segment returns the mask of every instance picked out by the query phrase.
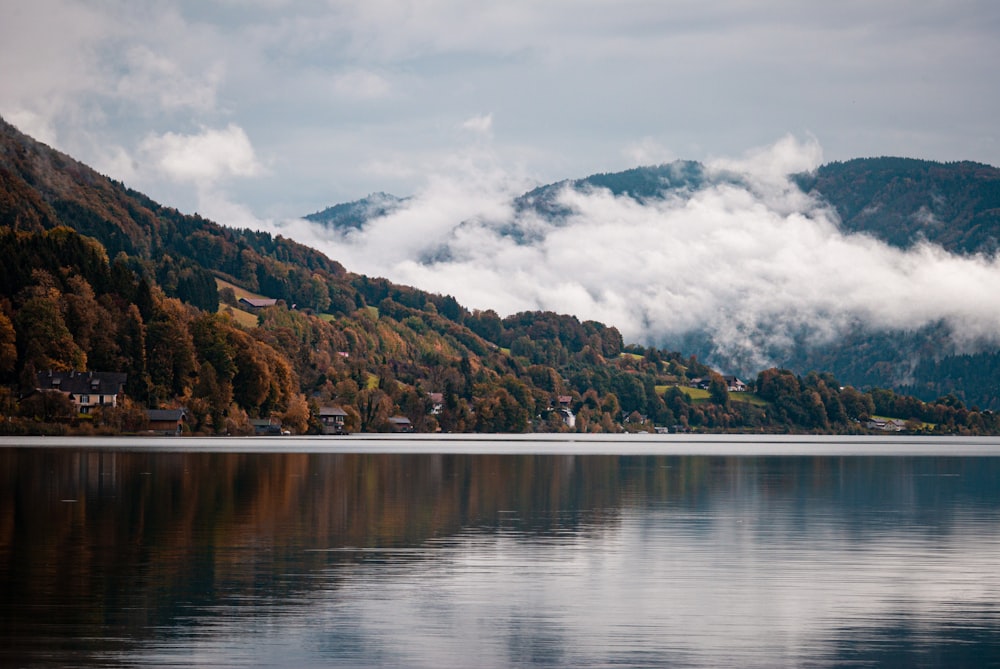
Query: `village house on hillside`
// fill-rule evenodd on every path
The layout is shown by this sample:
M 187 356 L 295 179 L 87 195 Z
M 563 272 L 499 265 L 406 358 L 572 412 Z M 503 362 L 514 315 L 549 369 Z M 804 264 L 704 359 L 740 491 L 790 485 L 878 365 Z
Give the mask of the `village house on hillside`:
M 906 426 L 904 421 L 895 419 L 874 418 L 867 421 L 865 425 L 870 429 L 892 432 L 900 432 L 905 430 Z
M 575 428 L 575 414 L 571 411 L 572 396 L 566 395 L 561 395 L 557 397 L 557 405 L 554 409 L 560 416 L 566 426 L 570 428 Z
M 348 412 L 337 406 L 330 407 L 328 406 L 319 408 L 319 418 L 322 425 L 323 434 L 329 434 L 339 435 L 346 434 L 345 421 Z
M 747 386 L 743 381 L 732 375 L 724 375 L 723 378 L 729 392 L 747 392 Z
M 148 429 L 151 433 L 167 436 L 176 436 L 181 434 L 183 429 L 183 424 L 186 419 L 186 411 L 183 409 L 150 409 L 146 411 L 148 423 Z
M 253 310 L 277 305 L 277 300 L 272 298 L 253 298 L 241 297 L 238 304 L 249 307 Z
M 722 378 L 729 392 L 746 392 L 748 388 L 745 382 L 732 375 L 723 375 Z M 709 376 L 702 378 L 695 378 L 690 381 L 691 387 L 707 390 L 710 388 L 712 380 Z
M 101 406 L 118 407 L 119 398 L 123 396 L 127 377 L 126 373 L 107 372 L 56 371 L 49 370 L 36 374 L 35 391 L 42 392 L 55 390 L 67 395 L 77 412 L 81 414 L 89 414 L 94 409 Z
M 257 419 L 251 419 L 250 422 L 256 436 L 279 436 L 287 433 L 283 428 L 280 420 L 276 418 L 259 418 Z
M 388 420 L 390 427 L 393 432 L 408 433 L 413 432 L 414 429 L 410 419 L 404 416 L 391 416 Z
M 440 415 L 444 409 L 444 393 L 432 392 L 427 394 L 431 405 L 429 413 L 435 416 Z

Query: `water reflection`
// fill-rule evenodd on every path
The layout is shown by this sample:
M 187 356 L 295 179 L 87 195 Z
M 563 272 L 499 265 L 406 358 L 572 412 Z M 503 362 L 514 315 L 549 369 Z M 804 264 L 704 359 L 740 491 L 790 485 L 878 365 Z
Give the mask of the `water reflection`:
M 839 666 L 843 665 L 1000 666 L 1000 458 L 443 455 L 163 453 L 0 449 L 0 664 L 324 666 Z

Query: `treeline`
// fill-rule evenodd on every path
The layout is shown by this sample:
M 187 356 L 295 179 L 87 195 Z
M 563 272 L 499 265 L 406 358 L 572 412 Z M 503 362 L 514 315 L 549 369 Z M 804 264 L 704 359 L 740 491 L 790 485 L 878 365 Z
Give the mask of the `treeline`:
M 13 404 L 33 391 L 38 370 L 118 371 L 128 373 L 127 396 L 138 407 L 185 406 L 191 414 L 191 430 L 204 433 L 246 432 L 250 418 L 275 416 L 297 432 L 317 431 L 318 406 L 334 402 L 349 411 L 349 428 L 368 431 L 388 430 L 391 415 L 408 415 L 416 429 L 460 431 L 527 431 L 551 408 L 554 392 L 566 392 L 553 369 L 540 373 L 437 310 L 456 311 L 461 319 L 494 321 L 487 316 L 466 313 L 450 298 L 423 299 L 419 310 L 384 297 L 377 310 L 365 306 L 346 316 L 325 319 L 282 303 L 261 312 L 258 327 L 244 329 L 231 317 L 169 295 L 158 283 L 156 268 L 122 253 L 110 263 L 101 244 L 64 227 L 37 233 L 0 229 L 0 254 L 14 261 L 2 267 L 3 295 L 0 299 L 0 378 L 7 386 L 3 413 L 29 420 L 66 419 L 65 406 L 55 402 L 28 402 L 22 407 Z M 575 342 L 586 332 L 600 340 L 600 329 L 562 318 L 561 326 Z M 609 416 L 594 416 L 604 427 L 616 424 L 615 403 L 608 403 Z M 396 296 L 413 302 L 416 291 L 394 291 Z M 443 406 L 433 408 L 430 393 L 441 393 Z M 609 347 L 620 346 L 620 337 L 611 337 Z M 531 380 L 545 377 L 545 389 Z
M 389 431 L 391 416 L 406 416 L 417 431 L 487 432 L 652 430 L 658 426 L 687 431 L 862 432 L 869 417 L 883 415 L 909 420 L 908 430 L 956 433 L 994 433 L 999 430 L 994 414 L 966 408 L 954 396 L 932 404 L 878 389 L 867 393 L 841 387 L 830 375 L 810 374 L 802 379 L 785 370 L 764 370 L 756 380 L 756 394 L 729 393 L 722 377 L 693 357 L 624 343 L 616 328 L 550 312 L 525 312 L 502 318 L 492 311 L 467 311 L 449 297 L 429 295 L 380 280 L 357 278 L 358 294 L 381 299 L 377 307 L 362 306 L 349 315 L 321 317 L 281 302 L 260 312 L 256 327 L 243 328 L 225 311 L 209 311 L 166 294 L 147 264 L 122 254 L 110 262 L 101 244 L 64 227 L 38 233 L 0 230 L 0 255 L 13 260 L 0 271 L 4 289 L 0 304 L 0 379 L 6 386 L 1 402 L 5 431 L 28 431 L 40 423 L 78 424 L 81 429 L 138 429 L 144 407 L 184 406 L 190 412 L 189 430 L 199 433 L 248 434 L 252 417 L 275 417 L 297 432 L 319 431 L 319 406 L 336 403 L 347 411 L 350 431 Z M 42 400 L 33 394 L 36 372 L 51 369 L 127 372 L 129 401 L 119 410 L 83 417 L 68 415 L 66 402 Z M 710 379 L 708 399 L 692 400 L 688 387 L 696 379 Z
M 930 241 L 955 254 L 996 253 L 1000 240 L 1000 168 L 968 161 L 947 163 L 896 157 L 878 157 L 828 163 L 812 173 L 800 175 L 797 180 L 802 190 L 814 192 L 834 205 L 845 230 L 869 233 L 895 246 L 906 248 L 921 240 Z
M 203 433 L 244 433 L 252 418 L 278 418 L 297 432 L 318 431 L 318 407 L 335 403 L 346 410 L 349 430 L 388 431 L 392 416 L 407 416 L 416 430 L 519 432 L 651 430 L 656 426 L 701 430 L 850 432 L 864 429 L 864 417 L 882 414 L 912 420 L 911 429 L 980 433 L 998 432 L 993 413 L 965 408 L 955 396 L 928 403 L 885 392 L 842 389 L 832 377 L 767 370 L 757 380 L 757 394 L 729 394 L 720 376 L 694 358 L 675 352 L 624 344 L 617 328 L 550 312 L 526 312 L 502 318 L 494 311 L 468 311 L 451 296 L 431 294 L 382 279 L 355 275 L 317 251 L 280 236 L 230 228 L 162 206 L 22 134 L 0 120 L 0 413 L 6 431 L 79 423 L 79 429 L 135 430 L 141 427 L 144 408 L 186 407 L 189 411 L 188 430 Z M 69 415 L 66 401 L 33 393 L 36 373 L 50 369 L 126 372 L 128 401 L 120 411 L 82 417 Z M 217 278 L 279 300 L 276 306 L 260 310 L 255 327 L 242 327 L 226 304 L 220 312 Z M 710 379 L 708 398 L 691 399 L 694 379 Z M 661 174 L 685 183 L 699 175 L 690 167 Z

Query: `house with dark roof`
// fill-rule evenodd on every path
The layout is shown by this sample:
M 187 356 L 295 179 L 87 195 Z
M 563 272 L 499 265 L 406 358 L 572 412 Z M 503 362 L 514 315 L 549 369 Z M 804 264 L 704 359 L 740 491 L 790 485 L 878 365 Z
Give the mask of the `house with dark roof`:
M 67 395 L 79 414 L 89 414 L 94 409 L 101 406 L 118 407 L 119 399 L 124 396 L 124 388 L 128 374 L 111 372 L 61 371 L 48 370 L 36 374 L 35 390 L 42 392 L 55 390 Z
M 182 433 L 183 423 L 187 418 L 185 409 L 150 409 L 145 412 L 148 420 L 148 428 L 151 433 L 167 436 L 177 436 Z
M 256 436 L 279 436 L 287 433 L 282 428 L 281 422 L 275 418 L 259 418 L 257 419 L 251 419 L 250 422 Z
M 413 432 L 413 426 L 409 418 L 402 416 L 393 416 L 388 419 L 389 425 L 393 432 L 408 433 Z
M 747 392 L 747 385 L 735 376 L 731 375 L 724 375 L 723 378 L 729 392 Z
M 891 418 L 872 418 L 866 422 L 865 426 L 871 429 L 889 432 L 900 432 L 906 429 L 905 421 Z
M 571 411 L 571 406 L 573 398 L 569 395 L 559 395 L 556 399 L 556 405 L 553 410 L 558 414 L 566 426 L 571 428 L 575 428 L 575 414 Z
M 240 305 L 248 307 L 252 309 L 258 309 L 273 306 L 277 303 L 277 299 L 267 298 L 252 298 L 242 297 L 239 301 Z
M 345 420 L 348 413 L 341 408 L 336 406 L 328 406 L 319 408 L 319 418 L 323 428 L 323 434 L 327 434 L 340 435 L 347 434 L 345 427 Z

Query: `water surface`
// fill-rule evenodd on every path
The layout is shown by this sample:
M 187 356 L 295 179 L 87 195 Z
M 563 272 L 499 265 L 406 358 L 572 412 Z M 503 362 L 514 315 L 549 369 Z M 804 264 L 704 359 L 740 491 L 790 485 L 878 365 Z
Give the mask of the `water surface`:
M 993 440 L 921 441 L 915 448 L 900 440 L 580 440 L 456 439 L 438 440 L 208 440 L 22 441 L 0 445 L 0 665 L 31 666 L 657 666 L 1000 666 L 1000 452 Z

